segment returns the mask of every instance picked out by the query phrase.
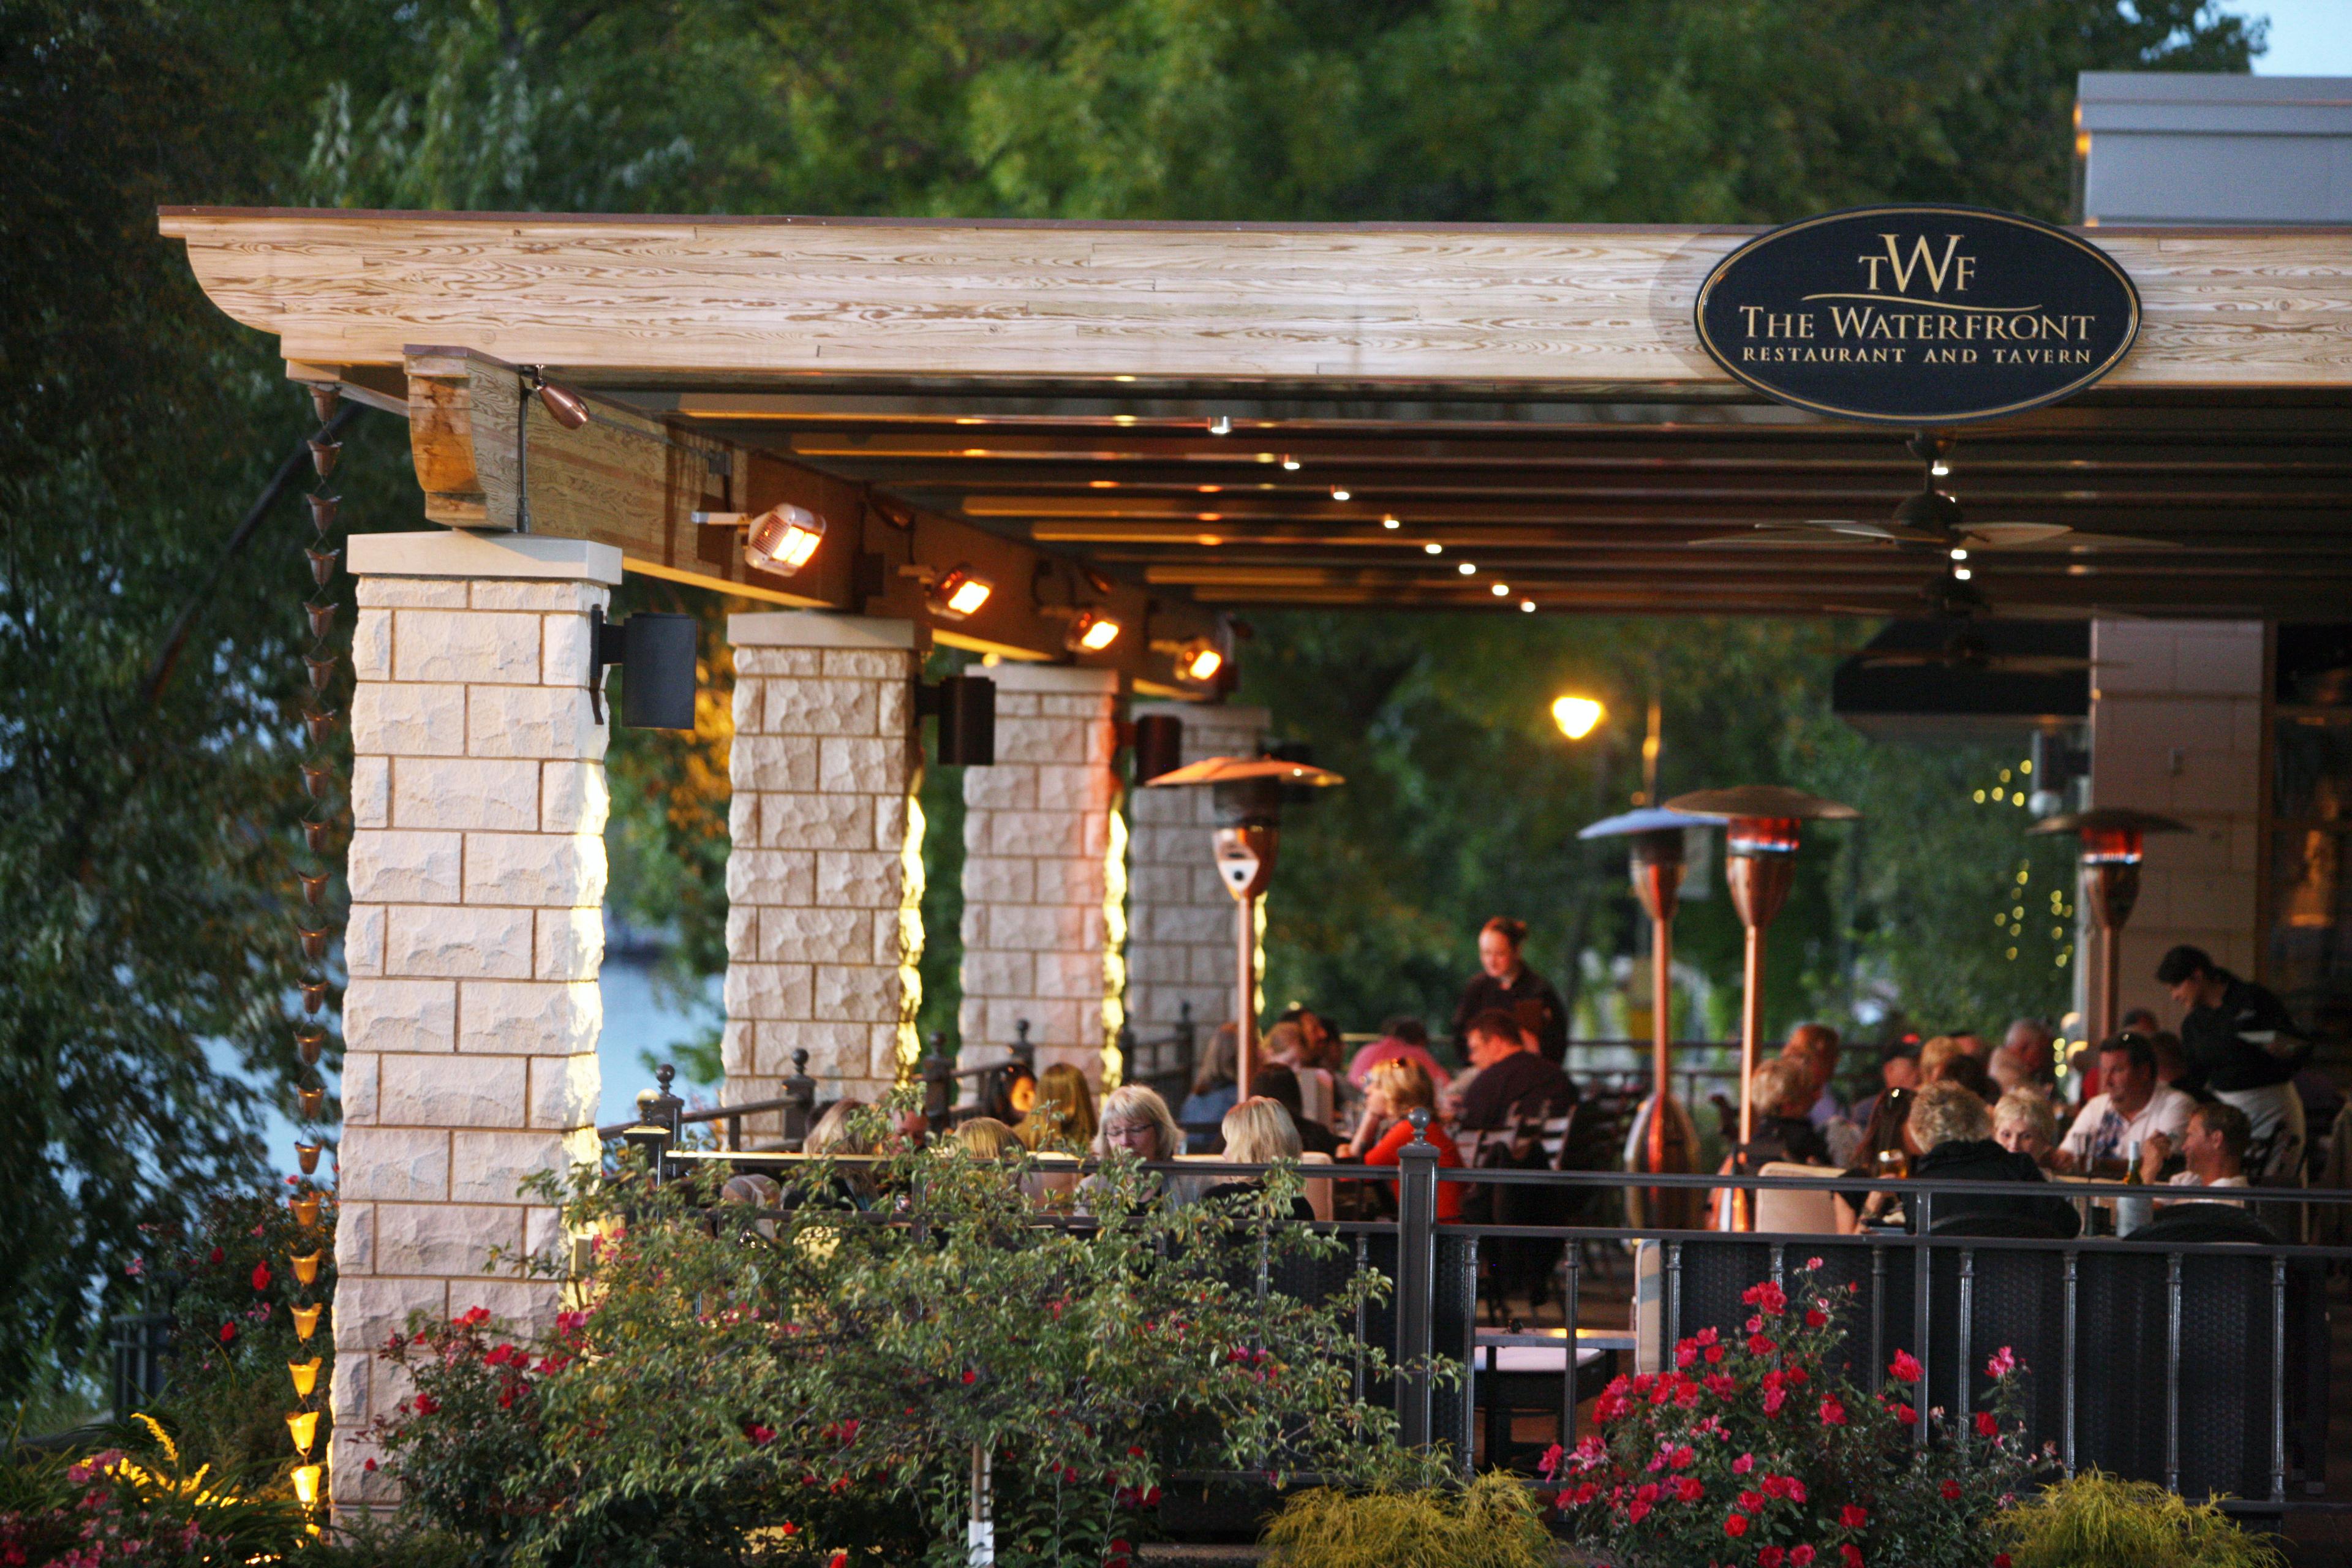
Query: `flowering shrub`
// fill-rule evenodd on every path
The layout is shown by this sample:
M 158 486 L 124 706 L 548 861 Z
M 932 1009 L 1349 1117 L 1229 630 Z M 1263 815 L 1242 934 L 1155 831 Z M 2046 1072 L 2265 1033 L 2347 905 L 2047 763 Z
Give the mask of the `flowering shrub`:
M 1279 1174 L 1257 1201 L 1171 1208 L 1159 1201 L 1154 1179 L 1122 1160 L 1088 1195 L 1097 1229 L 1051 1223 L 1022 1196 L 1014 1168 L 954 1149 L 894 1154 L 860 1177 L 881 1198 L 870 1213 L 847 1206 L 842 1173 L 812 1161 L 774 1211 L 718 1202 L 717 1173 L 650 1190 L 634 1162 L 615 1176 L 583 1168 L 562 1194 L 568 1224 L 599 1237 L 584 1310 L 532 1341 L 501 1337 L 477 1313 L 404 1337 L 394 1352 L 415 1377 L 415 1393 L 381 1434 L 413 1513 L 516 1563 L 739 1562 L 745 1555 L 836 1568 L 878 1562 L 963 1564 L 974 1459 L 987 1466 L 998 1562 L 1053 1568 L 1123 1568 L 1172 1467 L 1276 1475 L 1304 1469 L 1365 1483 L 1418 1473 L 1395 1441 L 1392 1414 L 1352 1398 L 1354 1310 L 1368 1279 L 1312 1301 L 1254 1289 L 1260 1246 L 1276 1263 L 1345 1256 L 1341 1243 L 1271 1221 L 1287 1213 L 1296 1176 Z M 1374 1352 L 1366 1376 L 1386 1375 Z
M 1930 1443 L 1915 1453 L 1911 1443 L 1923 1369 L 1910 1353 L 1895 1351 L 1876 1397 L 1828 1379 L 1822 1371 L 1843 1339 L 1842 1296 L 1814 1290 L 1815 1258 L 1796 1275 L 1791 1292 L 1764 1281 L 1743 1294 L 1753 1312 L 1737 1336 L 1706 1330 L 1677 1344 L 1671 1371 L 1612 1381 L 1595 1405 L 1601 1428 L 1567 1455 L 1555 1448 L 1545 1459 L 1563 1518 L 1601 1560 L 1671 1568 L 2011 1568 L 1988 1542 L 1987 1520 L 2031 1489 L 2039 1458 L 2025 1445 L 2016 1413 L 2021 1368 L 2006 1347 L 1990 1358 L 1990 1404 L 1960 1426 L 1930 1411 Z
M 186 1471 L 177 1447 L 162 1426 L 143 1417 L 145 1441 L 137 1456 L 113 1447 L 83 1458 L 16 1452 L 0 1470 L 0 1568 L 171 1568 L 240 1564 L 286 1552 L 302 1537 L 302 1511 L 289 1499 L 263 1496 L 215 1476 L 208 1465 Z

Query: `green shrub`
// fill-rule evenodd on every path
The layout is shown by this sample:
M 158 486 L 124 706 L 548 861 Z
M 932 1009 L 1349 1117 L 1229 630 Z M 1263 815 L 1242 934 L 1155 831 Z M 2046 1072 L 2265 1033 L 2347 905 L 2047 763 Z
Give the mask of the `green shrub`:
M 1265 1568 L 1548 1568 L 1559 1560 L 1557 1550 L 1542 1521 L 1541 1510 L 1520 1481 L 1492 1472 L 1460 1491 L 1435 1488 L 1409 1491 L 1383 1488 L 1355 1494 L 1324 1487 L 1291 1498 L 1265 1531 Z
M 1309 1470 L 1354 1487 L 1438 1475 L 1443 1462 L 1402 1449 L 1391 1412 L 1354 1398 L 1356 1306 L 1385 1283 L 1362 1278 L 1316 1302 L 1254 1289 L 1257 1257 L 1346 1258 L 1346 1244 L 1286 1223 L 1297 1173 L 1276 1173 L 1259 1200 L 1170 1207 L 1153 1176 L 1116 1160 L 1088 1197 L 1098 1228 L 1072 1230 L 1022 1197 L 1017 1168 L 953 1149 L 895 1153 L 855 1177 L 821 1161 L 801 1168 L 781 1209 L 719 1201 L 723 1168 L 651 1190 L 634 1161 L 615 1174 L 583 1167 L 562 1194 L 569 1225 L 597 1236 L 593 1266 L 552 1337 L 510 1343 L 479 1318 L 414 1326 L 396 1349 L 416 1389 L 380 1433 L 414 1519 L 478 1544 L 486 1562 L 676 1568 L 761 1557 L 781 1563 L 962 1563 L 974 1455 L 988 1457 L 998 1562 L 1032 1568 L 1097 1568 L 1120 1562 L 1152 1519 L 1162 1479 L 1172 1468 L 1244 1472 L 1270 1482 Z M 1388 1375 L 1376 1348 L 1364 1358 L 1368 1384 Z
M 2246 1533 L 2211 1502 L 2194 1505 L 2152 1483 L 2124 1480 L 2089 1470 L 2049 1488 L 2038 1498 L 2004 1514 L 2000 1521 L 2011 1568 L 2284 1568 L 2286 1560 L 2268 1538 Z

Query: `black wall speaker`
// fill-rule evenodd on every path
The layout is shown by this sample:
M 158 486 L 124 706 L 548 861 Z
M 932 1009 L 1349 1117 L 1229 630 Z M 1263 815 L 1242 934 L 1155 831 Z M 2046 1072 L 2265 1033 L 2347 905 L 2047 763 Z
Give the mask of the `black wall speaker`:
M 1153 714 L 1136 719 L 1133 728 L 1133 782 L 1139 786 L 1181 765 L 1183 730 L 1181 719 L 1170 715 Z

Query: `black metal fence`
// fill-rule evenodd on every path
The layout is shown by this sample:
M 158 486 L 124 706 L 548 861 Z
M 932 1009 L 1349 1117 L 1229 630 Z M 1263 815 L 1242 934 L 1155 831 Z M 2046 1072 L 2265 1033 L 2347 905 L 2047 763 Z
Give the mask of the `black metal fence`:
M 2019 1198 L 2021 1184 L 1883 1178 L 1626 1174 L 1622 1172 L 1441 1168 L 1436 1145 L 1419 1139 L 1402 1148 L 1399 1167 L 1307 1166 L 1310 1179 L 1395 1184 L 1395 1218 L 1324 1224 L 1351 1243 L 1353 1268 L 1378 1271 L 1393 1285 L 1387 1302 L 1359 1312 L 1357 1342 L 1391 1352 L 1392 1381 L 1358 1393 L 1393 1401 L 1407 1442 L 1448 1445 L 1468 1470 L 1478 1410 L 1485 1408 L 1487 1463 L 1508 1462 L 1510 1415 L 1542 1410 L 1565 1447 L 1578 1440 L 1578 1408 L 1631 1358 L 1654 1371 L 1682 1341 L 1710 1326 L 1728 1337 L 1752 1314 L 1740 1293 L 1762 1279 L 1782 1283 L 1818 1258 L 1812 1280 L 1853 1313 L 1842 1375 L 1875 1394 L 1895 1351 L 1907 1351 L 1926 1368 L 1914 1441 L 1927 1442 L 1931 1410 L 1965 1423 L 1988 1395 L 1990 1353 L 2007 1346 L 2025 1366 L 2027 1437 L 2050 1446 L 2067 1474 L 2093 1468 L 2261 1515 L 2325 1508 L 2326 1472 L 2331 1354 L 2325 1282 L 2330 1265 L 2352 1260 L 2352 1247 L 2301 1245 L 2236 1222 L 2224 1241 L 2179 1235 L 2062 1239 L 2011 1233 L 1958 1215 L 1938 1228 L 1936 1205 L 1968 1197 Z M 1438 1191 L 1443 1184 L 1550 1190 L 1568 1197 L 1630 1189 L 1689 1188 L 1899 1196 L 1910 1225 L 1853 1233 L 1720 1233 L 1639 1225 L 1473 1225 L 1440 1223 Z M 1508 1250 L 1556 1247 L 1565 1328 L 1558 1334 L 1479 1326 L 1481 1269 Z M 1630 1251 L 1636 1269 L 1632 1319 L 1623 1333 L 1579 1328 L 1586 1268 Z M 677 1151 L 680 1118 L 629 1130 L 662 1174 L 707 1160 L 790 1162 L 792 1155 Z M 2299 1237 L 2312 1211 L 2352 1204 L 2352 1191 L 2232 1188 Z M 2171 1189 L 2075 1182 L 2038 1190 L 2083 1206 L 2174 1198 Z M 1151 1168 L 1189 1176 L 1262 1176 L 1265 1167 L 1191 1161 Z M 1330 1289 L 1333 1280 L 1274 1277 L 1258 1285 L 1301 1297 Z M 1443 1394 L 1430 1369 L 1439 1357 L 1460 1364 L 1465 1375 Z

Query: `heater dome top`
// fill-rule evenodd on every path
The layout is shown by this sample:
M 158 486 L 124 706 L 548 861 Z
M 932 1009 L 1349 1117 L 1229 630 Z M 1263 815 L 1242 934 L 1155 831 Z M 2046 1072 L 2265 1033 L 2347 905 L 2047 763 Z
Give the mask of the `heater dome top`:
M 1788 787 L 1774 785 L 1750 785 L 1692 792 L 1665 802 L 1668 812 L 1727 818 L 1769 818 L 1807 820 L 1853 820 L 1862 815 L 1855 807 Z
M 1345 783 L 1343 776 L 1311 764 L 1271 757 L 1246 758 L 1212 757 L 1173 770 L 1149 780 L 1148 787 L 1229 784 L 1265 780 L 1279 784 L 1303 787 L 1337 785 Z
M 2034 834 L 2092 832 L 2179 833 L 2192 831 L 2188 826 L 2171 818 L 2127 807 L 2104 807 L 2056 816 L 2038 821 L 2026 831 Z

